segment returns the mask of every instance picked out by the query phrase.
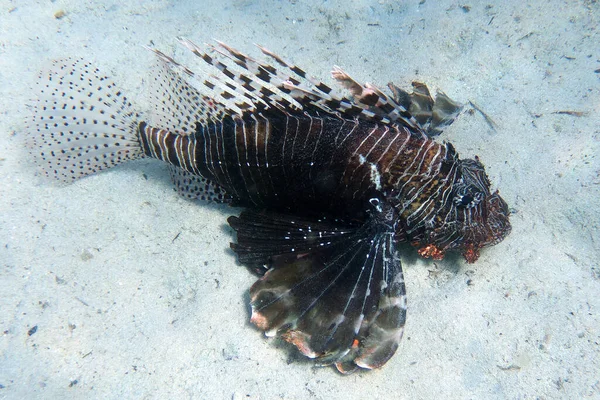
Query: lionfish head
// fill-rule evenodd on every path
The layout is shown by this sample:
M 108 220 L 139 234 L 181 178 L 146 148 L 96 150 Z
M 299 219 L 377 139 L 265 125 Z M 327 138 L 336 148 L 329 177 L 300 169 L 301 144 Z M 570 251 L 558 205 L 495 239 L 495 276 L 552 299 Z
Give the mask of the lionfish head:
M 442 258 L 446 250 L 460 250 L 469 264 L 476 261 L 479 256 L 479 249 L 499 243 L 510 233 L 511 229 L 508 206 L 496 190 L 493 194 L 490 190 L 490 183 L 483 166 L 476 157 L 475 161 L 471 159 L 458 160 L 458 170 L 450 194 L 445 203 L 444 211 L 427 235 L 426 245 L 419 249 L 419 253 L 425 257 Z

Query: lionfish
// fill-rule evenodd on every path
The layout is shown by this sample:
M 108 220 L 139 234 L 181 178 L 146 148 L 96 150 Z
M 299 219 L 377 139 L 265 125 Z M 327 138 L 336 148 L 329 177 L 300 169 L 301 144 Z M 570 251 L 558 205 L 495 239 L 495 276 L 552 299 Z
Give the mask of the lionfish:
M 177 191 L 188 197 L 243 206 L 242 213 L 227 220 L 237 234 L 237 242 L 230 245 L 240 261 L 261 274 L 250 290 L 252 322 L 269 336 L 279 335 L 322 366 L 334 364 L 341 373 L 382 367 L 397 350 L 405 325 L 407 304 L 398 243 L 409 242 L 421 256 L 442 259 L 447 251 L 459 250 L 470 264 L 477 259 L 481 248 L 499 243 L 510 231 L 508 204 L 492 190 L 480 159 L 460 159 L 452 144 L 435 142 L 432 137 L 454 119 L 461 107 L 439 92 L 434 102 L 426 86 L 415 82 L 412 94 L 390 84 L 391 96 L 370 84 L 360 84 L 337 66 L 331 74 L 350 94 L 344 96 L 263 47 L 258 47 L 278 68 L 220 43 L 202 48 L 186 39 L 179 39 L 212 73 L 197 73 L 155 49 L 158 61 L 154 73 L 153 110 L 147 119 L 137 112 L 122 91 L 95 67 L 79 59 L 61 59 L 40 74 L 40 92 L 30 120 L 28 143 L 44 174 L 68 182 L 130 160 L 150 157 L 169 163 Z

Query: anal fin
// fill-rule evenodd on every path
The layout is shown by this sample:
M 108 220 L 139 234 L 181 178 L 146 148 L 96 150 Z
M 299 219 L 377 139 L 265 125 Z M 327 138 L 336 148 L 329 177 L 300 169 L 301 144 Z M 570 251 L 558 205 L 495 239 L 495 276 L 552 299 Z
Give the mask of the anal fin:
M 176 190 L 180 195 L 189 199 L 196 200 L 210 201 L 220 203 L 229 203 L 232 201 L 232 197 L 221 187 L 207 179 L 199 175 L 194 174 L 183 169 L 172 165 L 169 165 L 170 174 Z

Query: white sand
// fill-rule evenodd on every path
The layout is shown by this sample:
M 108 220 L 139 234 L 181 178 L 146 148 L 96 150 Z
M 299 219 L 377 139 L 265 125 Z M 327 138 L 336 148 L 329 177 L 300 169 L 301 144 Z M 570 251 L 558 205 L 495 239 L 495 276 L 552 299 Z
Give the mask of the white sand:
M 145 1 L 15 1 L 0 2 L 0 325 L 0 398 L 215 398 L 219 399 L 386 398 L 449 399 L 600 398 L 600 273 L 599 260 L 600 116 L 600 3 L 594 1 L 470 2 L 470 10 L 453 1 L 409 1 L 404 6 L 392 1 L 224 1 Z M 316 368 L 283 342 L 267 339 L 248 322 L 248 288 L 256 278 L 236 262 L 227 245 L 233 239 L 225 218 L 237 210 L 185 201 L 173 191 L 164 167 L 155 161 L 138 161 L 64 187 L 38 177 L 21 143 L 36 72 L 51 58 L 77 56 L 92 60 L 111 75 L 142 109 L 152 57 L 141 45 L 153 45 L 169 54 L 183 54 L 174 37 L 184 36 L 201 43 L 215 37 L 248 52 L 258 42 L 329 81 L 330 66 L 338 63 L 357 78 L 383 86 L 390 80 L 405 87 L 416 78 L 462 102 L 473 101 L 498 124 L 494 132 L 478 112 L 463 115 L 441 138 L 451 140 L 463 158 L 479 155 L 503 196 L 515 210 L 512 233 L 502 244 L 484 251 L 479 262 L 469 266 L 458 256 L 436 263 L 416 259 L 414 251 L 405 253 L 404 265 L 410 309 L 405 336 L 396 356 L 381 370 L 343 377 L 330 368 Z M 557 111 L 583 112 L 581 116 L 561 114 Z

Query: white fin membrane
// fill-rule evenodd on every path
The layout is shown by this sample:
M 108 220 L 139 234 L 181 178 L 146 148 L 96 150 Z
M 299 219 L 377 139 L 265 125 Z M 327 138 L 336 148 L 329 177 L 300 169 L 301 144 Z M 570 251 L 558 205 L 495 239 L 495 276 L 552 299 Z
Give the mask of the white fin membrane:
M 51 66 L 40 73 L 39 85 L 39 95 L 34 104 L 32 116 L 28 122 L 27 144 L 43 172 L 48 176 L 62 181 L 69 182 L 126 161 L 143 157 L 143 153 L 138 139 L 137 128 L 139 116 L 133 109 L 128 100 L 116 86 L 94 66 L 80 59 L 60 59 L 52 62 Z
M 195 75 L 192 71 L 178 63 L 174 59 L 155 49 L 150 49 L 158 57 L 152 72 L 151 92 L 150 97 L 152 108 L 150 116 L 150 124 L 154 127 L 171 131 L 183 135 L 188 135 L 196 131 L 196 123 L 205 123 L 212 120 L 219 120 L 225 115 L 225 111 L 217 107 L 217 103 L 211 99 L 212 92 L 208 94 L 206 90 L 201 91 L 192 85 L 196 80 Z
M 169 167 L 171 179 L 175 186 L 175 189 L 179 195 L 191 200 L 197 200 L 220 203 L 230 203 L 232 199 L 230 195 L 226 191 L 216 184 L 202 176 L 193 174 L 181 168 L 171 165 Z

